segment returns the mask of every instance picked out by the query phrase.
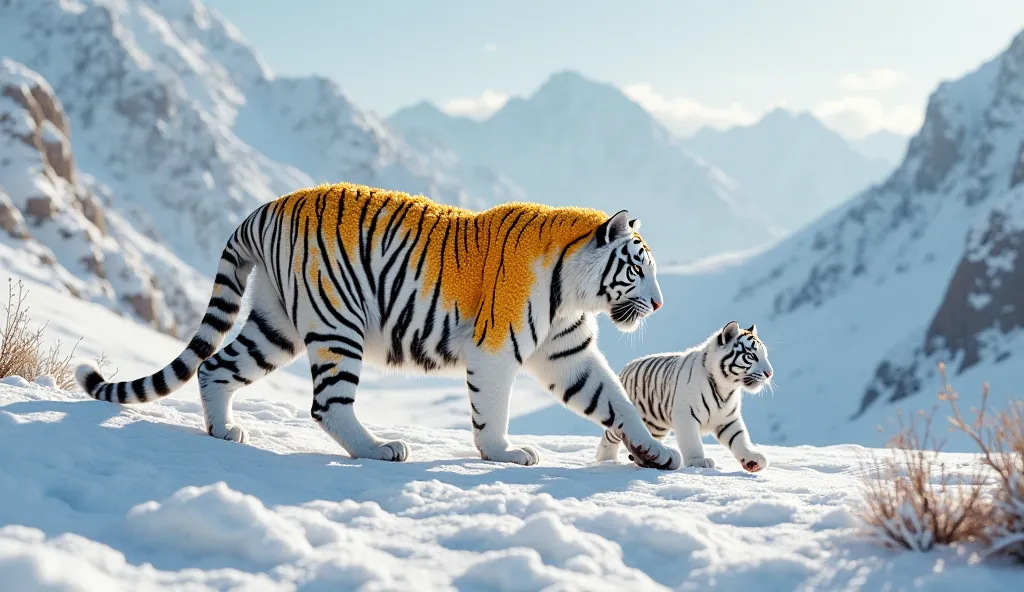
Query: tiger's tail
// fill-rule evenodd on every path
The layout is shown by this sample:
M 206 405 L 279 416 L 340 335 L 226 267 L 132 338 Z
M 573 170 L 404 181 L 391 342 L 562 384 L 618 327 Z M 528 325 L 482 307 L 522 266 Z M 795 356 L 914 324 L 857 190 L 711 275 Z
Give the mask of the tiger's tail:
M 202 363 L 217 351 L 236 320 L 249 275 L 255 265 L 255 260 L 242 237 L 251 218 L 233 233 L 221 255 L 212 295 L 205 314 L 196 333 L 184 351 L 169 364 L 154 374 L 128 382 L 106 382 L 95 363 L 85 363 L 76 368 L 75 377 L 78 385 L 94 399 L 125 404 L 142 403 L 167 396 L 190 380 L 195 374 Z

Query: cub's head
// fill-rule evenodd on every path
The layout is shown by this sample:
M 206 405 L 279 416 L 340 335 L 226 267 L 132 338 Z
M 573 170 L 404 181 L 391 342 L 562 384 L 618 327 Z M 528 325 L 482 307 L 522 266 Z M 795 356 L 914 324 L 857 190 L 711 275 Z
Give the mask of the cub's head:
M 708 354 L 707 366 L 723 379 L 732 384 L 742 385 L 743 389 L 752 393 L 757 393 L 768 383 L 773 373 L 773 369 L 769 361 L 767 348 L 759 338 L 755 324 L 745 330 L 740 328 L 736 321 L 731 321 L 709 340 L 705 350 Z
M 630 220 L 628 212 L 622 209 L 599 226 L 583 254 L 585 263 L 579 288 L 585 299 L 591 300 L 597 310 L 603 310 L 607 312 L 618 329 L 628 332 L 633 331 L 640 325 L 641 321 L 662 306 L 664 300 L 656 275 L 656 265 L 652 253 L 637 231 L 640 226 L 640 220 Z

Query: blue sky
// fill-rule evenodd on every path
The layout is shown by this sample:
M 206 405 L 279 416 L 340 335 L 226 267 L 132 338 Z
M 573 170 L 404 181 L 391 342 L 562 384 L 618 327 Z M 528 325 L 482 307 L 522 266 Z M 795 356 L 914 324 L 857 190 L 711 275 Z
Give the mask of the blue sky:
M 833 128 L 853 138 L 882 128 L 909 134 L 919 124 L 928 94 L 943 79 L 956 78 L 1002 50 L 1024 25 L 1024 0 L 897 0 L 824 1 L 798 0 L 699 2 L 580 0 L 497 2 L 473 2 L 466 0 L 363 2 L 328 0 L 294 0 L 266 2 L 247 0 L 206 0 L 240 29 L 277 73 L 322 74 L 335 78 L 358 105 L 384 115 L 425 98 L 453 112 L 481 118 L 500 106 L 505 96 L 530 94 L 554 71 L 570 68 L 618 86 L 660 118 L 682 131 L 706 124 L 718 126 L 751 122 L 773 106 L 812 111 Z

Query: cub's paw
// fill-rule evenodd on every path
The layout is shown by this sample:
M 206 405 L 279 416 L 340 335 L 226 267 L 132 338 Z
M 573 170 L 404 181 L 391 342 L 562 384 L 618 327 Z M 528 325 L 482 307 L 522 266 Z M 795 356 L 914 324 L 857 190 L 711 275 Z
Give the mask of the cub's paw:
M 532 466 L 538 464 L 540 460 L 540 454 L 534 447 L 526 445 L 521 446 L 513 446 L 503 450 L 491 451 L 485 452 L 481 450 L 481 459 L 490 461 L 511 463 L 526 466 Z
M 769 463 L 766 457 L 762 454 L 754 452 L 749 452 L 740 458 L 740 463 L 744 470 L 754 473 L 754 472 L 758 472 L 768 467 Z
M 221 426 L 212 426 L 208 427 L 207 431 L 210 436 L 220 439 L 242 443 L 247 443 L 249 439 L 248 431 L 236 424 L 226 424 Z
M 640 467 L 664 470 L 674 470 L 680 468 L 682 458 L 680 452 L 653 440 L 651 446 L 636 445 L 624 436 L 623 443 L 629 451 L 629 458 Z
M 713 459 L 705 457 L 698 457 L 686 460 L 686 466 L 696 468 L 704 468 L 713 469 L 717 467 Z

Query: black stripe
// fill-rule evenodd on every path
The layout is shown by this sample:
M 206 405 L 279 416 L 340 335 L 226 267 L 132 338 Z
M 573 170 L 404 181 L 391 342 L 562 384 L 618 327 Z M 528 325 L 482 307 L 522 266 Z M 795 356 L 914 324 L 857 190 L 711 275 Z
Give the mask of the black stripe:
M 218 273 L 215 278 L 215 284 L 226 286 L 238 295 L 241 296 L 242 292 L 232 279 L 230 279 L 226 274 L 222 273 Z
M 362 344 L 352 339 L 342 336 L 311 332 L 306 334 L 305 340 L 305 344 L 308 345 L 314 342 L 328 342 L 337 341 L 347 345 L 361 352 L 363 351 Z
M 483 430 L 486 426 L 486 422 L 482 423 L 477 423 L 476 419 L 475 418 L 471 418 L 471 422 L 474 429 L 478 431 Z
M 252 384 L 253 381 L 241 376 L 237 374 L 233 374 L 232 377 L 233 379 L 246 385 Z
M 566 390 L 563 397 L 563 402 L 567 404 L 573 396 L 582 390 L 589 378 L 589 371 L 587 371 L 581 375 L 579 379 Z
M 253 311 L 249 316 L 265 339 L 280 349 L 292 354 L 295 354 L 295 345 L 292 343 L 271 325 L 267 321 L 260 313 Z
M 731 426 L 737 421 L 738 421 L 738 418 L 726 424 L 721 428 L 719 430 L 716 436 L 716 438 L 721 438 L 722 434 Z
M 119 382 L 121 383 L 117 383 L 117 396 L 118 402 L 124 404 L 127 400 L 127 389 L 128 383 L 124 382 Z
M 568 335 L 577 329 L 585 323 L 586 319 L 586 315 L 582 315 L 579 319 L 567 328 L 561 331 L 552 337 L 552 340 L 556 340 Z
M 509 328 L 511 341 L 513 345 L 513 349 L 515 358 L 519 364 L 523 363 L 520 353 L 514 330 L 511 322 Z
M 700 425 L 702 424 L 702 423 L 696 415 L 692 406 L 690 408 L 690 413 L 694 420 Z
M 584 342 L 574 347 L 551 354 L 548 359 L 553 360 L 571 356 L 579 353 L 585 350 L 589 346 L 592 341 L 592 337 L 588 337 Z
M 239 310 L 239 304 L 232 302 L 220 297 L 213 297 L 210 301 L 208 307 L 210 309 L 216 309 L 230 315 L 236 314 Z
M 276 367 L 268 362 L 260 349 L 255 342 L 240 334 L 235 339 L 245 347 L 249 355 L 261 369 L 268 373 L 276 369 Z
M 608 399 L 607 404 L 609 416 L 607 420 L 600 422 L 606 427 L 611 427 L 615 421 L 616 415 L 613 409 L 612 404 Z
M 480 392 L 480 389 L 471 383 L 467 381 L 467 385 L 470 391 L 475 392 Z
M 192 372 L 187 365 L 182 359 L 178 358 L 171 363 L 171 367 L 177 379 L 181 382 L 187 381 L 192 376 Z
M 170 393 L 171 391 L 166 382 L 163 371 L 162 370 L 153 375 L 153 387 L 158 396 L 164 396 Z
M 136 399 L 140 402 L 146 402 L 149 398 L 145 388 L 145 378 L 140 378 L 131 382 L 132 391 Z
M 531 336 L 535 346 L 538 344 L 538 339 L 533 318 L 532 311 L 532 301 L 528 301 L 528 322 L 531 334 Z
M 731 449 L 733 442 L 736 438 L 738 436 L 743 433 L 744 433 L 745 430 L 740 429 L 742 430 L 737 431 L 730 439 L 728 443 L 729 448 Z
M 355 360 L 362 360 L 362 355 L 360 353 L 340 347 L 331 347 L 327 350 L 334 354 L 343 356 L 343 357 Z
M 584 415 L 589 416 L 596 410 L 599 400 L 599 399 L 604 387 L 604 382 L 598 384 L 598 386 L 593 395 L 590 403 L 584 411 Z
M 202 325 L 206 325 L 221 333 L 226 333 L 231 329 L 232 325 L 230 321 L 222 319 L 211 312 L 207 312 L 204 316 L 201 322 Z
M 351 372 L 342 371 L 334 375 L 325 378 L 316 385 L 314 389 L 314 396 L 319 394 L 329 387 L 340 382 L 347 382 L 355 385 L 359 385 L 359 377 Z
M 562 279 L 561 275 L 565 257 L 572 246 L 588 237 L 589 233 L 580 236 L 569 243 L 564 247 L 552 271 L 552 278 L 550 290 L 550 308 L 549 313 L 550 317 L 549 322 L 553 322 L 556 316 L 562 301 L 562 294 L 561 290 Z
M 188 346 L 188 349 L 194 352 L 201 360 L 205 360 L 211 356 L 214 352 L 213 345 L 196 335 L 191 341 Z
M 103 378 L 97 371 L 91 371 L 84 377 L 84 389 L 89 395 L 95 397 L 96 388 L 104 382 Z

